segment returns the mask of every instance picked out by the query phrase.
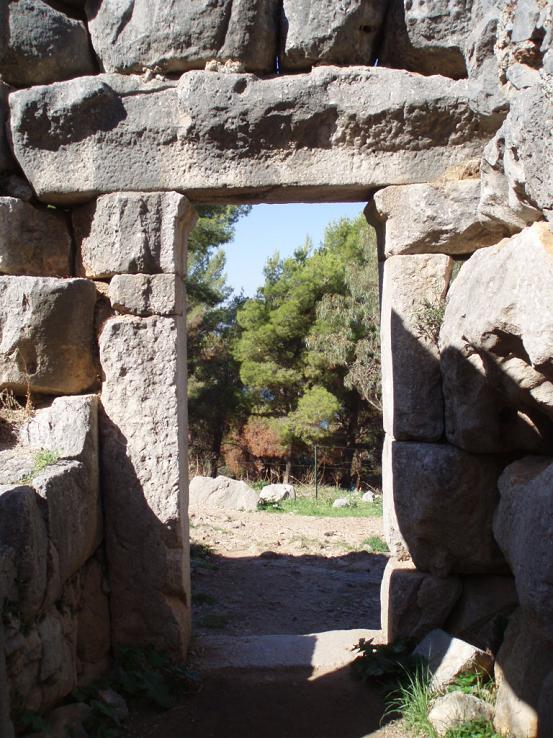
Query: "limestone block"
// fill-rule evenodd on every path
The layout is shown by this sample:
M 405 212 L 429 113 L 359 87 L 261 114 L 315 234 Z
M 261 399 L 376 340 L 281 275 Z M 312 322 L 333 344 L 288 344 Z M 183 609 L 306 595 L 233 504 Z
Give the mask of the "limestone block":
M 101 417 L 102 483 L 104 498 L 108 568 L 110 573 L 112 632 L 114 644 L 152 644 L 181 656 L 185 653 L 189 636 L 189 594 L 186 515 L 187 493 L 186 462 L 186 380 L 185 327 L 183 318 L 120 316 L 106 321 L 100 337 L 100 358 L 105 379 L 102 390 L 103 413 Z
M 221 475 L 216 478 L 197 476 L 190 480 L 189 489 L 189 502 L 190 506 L 202 508 L 207 507 L 248 511 L 256 511 L 258 503 L 259 496 L 252 488 L 243 481 L 231 479 Z
M 283 42 L 282 67 L 286 70 L 306 69 L 316 64 L 355 65 L 371 64 L 376 51 L 376 42 L 380 34 L 387 2 L 383 0 L 351 0 L 346 3 L 338 3 L 333 0 L 283 0 Z
M 268 202 L 341 198 L 364 199 L 368 190 L 390 185 L 435 180 L 449 168 L 480 157 L 483 146 L 497 130 L 497 120 L 479 111 L 470 85 L 437 77 L 424 77 L 393 69 L 318 67 L 308 74 L 261 78 L 247 74 L 190 71 L 177 82 L 116 75 L 99 75 L 15 92 L 10 96 L 11 126 L 15 156 L 39 197 L 52 202 L 76 203 L 106 192 L 178 190 L 201 202 L 232 201 L 252 193 Z
M 5 631 L 5 650 L 8 681 L 11 693 L 18 695 L 26 708 L 32 710 L 39 710 L 42 706 L 42 691 L 39 681 L 39 677 L 42 654 L 42 645 L 37 626 L 29 625 L 22 631 L 8 624 Z
M 472 0 L 431 0 L 406 3 L 402 0 L 391 0 L 385 34 L 384 45 L 380 53 L 380 60 L 383 65 L 409 69 L 424 74 L 440 74 L 455 78 L 466 77 L 466 65 L 464 55 L 464 48 L 470 28 Z
M 238 60 L 247 71 L 270 73 L 274 71 L 277 52 L 278 20 L 278 0 L 197 0 L 192 3 L 188 0 L 131 0 L 123 4 L 115 0 L 87 0 L 86 10 L 93 46 L 107 72 L 139 72 L 145 69 L 158 69 L 167 73 L 172 73 L 203 68 L 210 59 Z
M 497 481 L 502 468 L 501 460 L 492 456 L 469 454 L 450 445 L 397 442 L 387 438 L 383 465 L 385 518 L 386 534 L 391 520 L 395 537 L 395 549 L 400 551 L 404 542 L 403 559 L 408 553 L 418 569 L 442 576 L 452 573 L 476 574 L 481 573 L 503 573 L 507 567 L 492 534 L 492 517 L 499 500 Z
M 539 731 L 539 716 L 538 711 L 539 699 L 547 676 L 553 667 L 553 642 L 545 638 L 523 611 L 519 609 L 512 618 L 505 634 L 505 639 L 497 657 L 495 668 L 495 679 L 498 687 L 494 723 L 495 728 L 500 734 L 521 738 L 546 738 L 547 733 Z
M 445 625 L 445 630 L 453 635 L 462 639 L 484 650 L 489 650 L 496 653 L 502 641 L 505 623 L 508 618 L 518 605 L 518 599 L 513 576 L 496 576 L 476 575 L 462 577 L 462 594 Z
M 381 626 L 387 643 L 406 638 L 421 639 L 430 631 L 443 626 L 450 612 L 461 594 L 462 588 L 459 577 L 440 578 L 417 570 L 411 561 L 400 561 L 391 558 L 386 565 L 381 587 Z
M 15 2 L 4 2 L 0 11 L 0 74 L 6 82 L 18 86 L 27 86 L 38 85 L 94 73 L 95 67 L 89 48 L 87 32 L 84 23 L 69 17 L 40 0 L 19 0 Z
M 110 624 L 109 601 L 106 593 L 107 589 L 101 565 L 97 559 L 92 558 L 83 568 L 80 574 L 82 588 L 77 623 L 77 642 L 78 674 L 79 684 L 86 684 L 99 678 L 106 669 L 109 663 L 111 641 Z
M 551 486 L 553 482 L 553 458 L 525 457 L 507 467 L 499 479 L 500 503 L 494 517 L 494 534 L 513 572 L 521 605 L 538 620 L 547 636 L 553 640 L 553 554 L 550 543 L 553 532 L 553 501 L 551 497 Z
M 428 715 L 428 719 L 439 737 L 443 738 L 448 732 L 469 722 L 478 721 L 491 722 L 493 718 L 493 706 L 470 694 L 455 691 L 440 697 L 435 701 Z
M 432 686 L 439 691 L 452 682 L 460 675 L 477 673 L 493 675 L 494 660 L 492 655 L 454 637 L 442 630 L 436 629 L 427 635 L 414 651 L 414 655 L 424 658 L 432 675 Z
M 550 373 L 553 342 L 553 235 L 545 223 L 537 223 L 521 233 L 492 247 L 478 251 L 464 264 L 451 288 L 440 335 L 441 363 L 444 386 L 447 437 L 450 442 L 466 450 L 478 452 L 528 451 L 541 453 L 553 451 L 553 386 Z
M 47 551 L 48 545 L 47 530 L 42 516 L 40 500 L 32 488 L 22 485 L 0 485 L 0 546 L 13 549 L 15 553 L 18 605 L 23 621 L 28 625 L 37 614 L 41 607 L 46 593 L 47 573 Z
M 385 432 L 399 440 L 438 441 L 444 433 L 442 384 L 438 349 L 436 344 L 435 331 L 430 322 L 431 310 L 439 310 L 447 292 L 453 264 L 451 258 L 443 254 L 394 256 L 385 261 L 382 291 L 381 328 L 383 418 Z
M 4 172 L 13 169 L 14 163 L 5 132 L 5 125 L 9 116 L 8 96 L 10 89 L 5 83 L 0 80 L 0 172 Z
M 38 678 L 42 695 L 42 708 L 47 709 L 66 696 L 75 688 L 77 683 L 76 662 L 76 630 L 74 618 L 65 610 L 59 612 L 56 608 L 52 608 L 38 624 L 37 629 L 41 644 L 41 657 Z
M 477 250 L 495 243 L 508 234 L 507 229 L 500 224 L 478 216 L 477 210 L 480 198 L 480 181 L 471 179 L 431 184 L 419 184 L 385 188 L 377 192 L 374 197 L 377 213 L 385 228 L 385 257 L 401 254 L 436 253 L 455 255 L 472 253 Z
M 75 210 L 73 216 L 74 230 L 79 252 L 78 267 L 81 274 L 90 278 L 103 278 L 118 274 L 155 273 L 159 272 L 185 274 L 185 262 L 186 240 L 197 219 L 197 214 L 186 198 L 178 193 L 139 193 L 106 195 L 89 204 Z
M 49 210 L 41 210 L 19 199 L 11 197 L 0 197 L 0 273 L 15 275 L 70 277 L 70 263 L 71 241 L 66 221 L 62 215 Z
M 183 315 L 185 307 L 185 294 L 183 277 L 179 275 L 166 274 L 152 275 L 131 275 L 115 275 L 109 285 L 109 296 L 113 308 L 120 313 L 128 313 L 139 316 L 158 315 L 169 317 L 176 315 Z
M 81 395 L 77 396 L 56 398 L 50 406 L 37 410 L 19 431 L 20 441 L 23 446 L 32 450 L 47 450 L 57 454 L 59 458 L 82 462 L 93 486 L 97 485 L 98 471 L 98 414 L 99 400 L 97 395 Z
M 102 531 L 100 500 L 97 475 L 91 478 L 86 472 L 84 465 L 75 461 L 61 461 L 48 467 L 33 479 L 32 483 L 37 493 L 46 500 L 45 513 L 49 538 L 55 547 L 59 560 L 59 573 L 62 584 L 75 574 L 92 554 L 100 543 Z
M 0 384 L 24 395 L 28 389 L 34 392 L 48 394 L 74 394 L 85 391 L 96 383 L 97 373 L 93 352 L 94 342 L 93 328 L 96 291 L 92 283 L 82 279 L 66 279 L 9 276 L 0 278 Z

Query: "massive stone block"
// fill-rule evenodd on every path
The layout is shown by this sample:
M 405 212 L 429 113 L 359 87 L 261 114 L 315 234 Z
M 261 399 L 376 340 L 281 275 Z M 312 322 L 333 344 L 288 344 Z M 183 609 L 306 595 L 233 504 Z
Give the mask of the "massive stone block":
M 0 74 L 5 82 L 18 86 L 28 86 L 48 83 L 88 74 L 94 74 L 96 70 L 89 48 L 87 32 L 84 23 L 69 17 L 40 0 L 19 0 L 15 2 L 3 2 L 0 11 Z
M 125 194 L 119 193 L 103 196 L 89 204 L 76 209 L 73 214 L 73 222 L 78 251 L 77 261 L 79 273 L 90 278 L 106 278 L 115 274 L 156 273 L 185 274 L 185 242 L 197 218 L 196 212 L 185 197 L 178 193 L 138 193 Z
M 283 0 L 283 50 L 281 62 L 285 70 L 308 69 L 311 65 L 322 64 L 351 65 L 369 65 L 373 59 L 387 4 L 386 0 L 351 0 L 346 3 L 338 3 L 334 0 Z
M 553 641 L 553 552 L 551 548 L 551 536 L 553 528 L 553 502 L 551 492 L 553 481 L 553 459 L 533 456 L 519 460 L 507 467 L 499 479 L 500 503 L 494 517 L 494 534 L 514 574 L 516 586 L 521 605 L 526 611 L 532 613 L 548 637 Z
M 275 70 L 278 32 L 278 0 L 169 0 L 130 0 L 124 4 L 116 0 L 87 0 L 86 11 L 93 45 L 106 71 L 129 72 L 156 69 L 171 73 L 203 68 L 207 61 L 214 59 L 239 61 L 247 71 L 271 73 Z
M 159 315 L 169 317 L 177 315 L 183 315 L 185 307 L 184 280 L 182 276 L 171 274 L 148 275 L 139 274 L 135 275 L 115 275 L 109 284 L 109 296 L 112 307 L 119 313 L 128 313 L 144 317 L 152 315 Z
M 152 644 L 181 656 L 185 653 L 189 639 L 190 619 L 189 583 L 187 569 L 188 543 L 186 519 L 187 474 L 186 453 L 186 366 L 184 318 L 122 316 L 107 320 L 100 337 L 101 364 L 105 377 L 102 393 L 102 484 L 106 514 L 106 540 L 111 593 L 112 636 L 115 644 Z
M 553 348 L 553 236 L 546 223 L 537 223 L 518 235 L 495 246 L 476 252 L 462 268 L 451 288 L 440 335 L 441 358 L 446 414 L 446 432 L 449 441 L 467 450 L 477 452 L 526 451 L 553 452 L 553 387 L 551 372 Z
M 417 570 L 411 561 L 398 561 L 390 558 L 385 569 L 381 587 L 381 614 L 382 628 L 386 641 L 390 643 L 403 638 L 421 639 L 433 629 L 442 627 L 462 592 L 462 586 L 459 577 L 442 578 Z
M 495 457 L 469 454 L 449 445 L 397 442 L 386 438 L 383 456 L 384 514 L 385 532 L 392 551 L 401 554 L 403 545 L 403 559 L 409 554 L 418 569 L 443 577 L 451 573 L 502 573 L 506 571 L 506 563 L 493 537 L 492 526 L 493 513 L 499 501 L 497 482 L 503 464 Z
M 11 197 L 0 197 L 0 273 L 15 275 L 46 276 L 69 277 L 70 271 L 71 241 L 67 224 L 63 216 L 50 210 L 41 210 L 19 199 Z
M 305 75 L 286 75 L 262 80 L 252 75 L 194 71 L 184 74 L 178 83 L 143 80 L 116 75 L 102 75 L 14 92 L 10 97 L 12 133 L 16 157 L 40 197 L 52 202 L 78 202 L 98 194 L 118 191 L 179 190 L 200 201 L 232 201 L 255 193 L 256 200 L 276 201 L 366 198 L 369 188 L 437 179 L 450 167 L 480 156 L 483 145 L 495 132 L 497 124 L 489 115 L 479 113 L 469 84 L 386 69 L 320 67 Z
M 423 253 L 468 254 L 495 243 L 508 234 L 508 230 L 500 224 L 478 216 L 478 206 L 480 198 L 480 182 L 476 179 L 428 184 L 419 184 L 385 188 L 374 195 L 376 214 L 384 229 L 384 256 Z
M 441 254 L 431 255 L 393 256 L 385 262 L 382 292 L 381 324 L 382 384 L 384 428 L 389 435 L 399 440 L 437 441 L 444 435 L 443 403 L 439 357 L 432 315 L 441 309 L 448 287 L 453 264 L 450 257 Z
M 80 279 L 63 279 L 28 277 L 0 277 L 0 384 L 23 394 L 29 389 L 34 392 L 48 394 L 73 394 L 85 391 L 97 382 L 97 370 L 94 359 L 94 341 L 93 328 L 96 293 L 93 283 Z

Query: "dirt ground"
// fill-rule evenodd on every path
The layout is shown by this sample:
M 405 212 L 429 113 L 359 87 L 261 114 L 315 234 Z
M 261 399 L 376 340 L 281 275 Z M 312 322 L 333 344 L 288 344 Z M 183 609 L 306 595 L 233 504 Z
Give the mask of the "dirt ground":
M 240 635 L 301 634 L 333 630 L 379 627 L 379 587 L 387 556 L 362 550 L 368 537 L 382 534 L 381 518 L 323 518 L 264 512 L 248 513 L 213 511 L 192 511 L 191 523 L 193 612 L 193 639 L 191 660 L 194 664 L 194 647 L 200 649 L 203 634 Z M 384 704 L 380 690 L 354 680 L 348 666 L 334 672 L 318 675 L 302 669 L 249 673 L 229 671 L 204 675 L 203 689 L 166 714 L 133 713 L 126 735 L 135 738 L 409 738 L 398 722 L 381 727 Z
M 193 618 L 194 633 L 217 632 L 230 635 L 297 634 L 333 630 L 380 627 L 379 588 L 387 557 L 363 551 L 363 543 L 368 537 L 382 534 L 382 520 L 378 518 L 325 518 L 266 512 L 246 513 L 219 511 L 202 511 L 191 514 Z

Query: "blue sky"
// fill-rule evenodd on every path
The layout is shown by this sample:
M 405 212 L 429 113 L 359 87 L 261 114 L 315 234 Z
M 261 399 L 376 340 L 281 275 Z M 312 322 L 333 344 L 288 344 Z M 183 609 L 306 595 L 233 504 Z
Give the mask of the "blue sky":
M 258 205 L 253 207 L 249 215 L 237 222 L 234 241 L 224 248 L 227 260 L 226 270 L 228 283 L 237 294 L 243 289 L 246 296 L 253 296 L 258 288 L 263 282 L 263 268 L 268 257 L 278 250 L 282 256 L 287 256 L 304 243 L 306 236 L 310 236 L 316 247 L 322 241 L 325 228 L 329 223 L 342 217 L 355 217 L 363 210 L 365 203 Z

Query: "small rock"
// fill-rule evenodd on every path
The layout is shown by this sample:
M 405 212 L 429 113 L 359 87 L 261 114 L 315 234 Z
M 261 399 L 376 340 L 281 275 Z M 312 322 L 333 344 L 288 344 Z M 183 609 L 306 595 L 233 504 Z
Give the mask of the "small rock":
M 445 735 L 448 731 L 468 722 L 479 720 L 488 721 L 493 720 L 493 709 L 491 705 L 471 695 L 460 692 L 452 692 L 437 699 L 428 716 L 429 721 L 435 729 L 440 737 Z
M 459 639 L 453 637 L 444 631 L 437 629 L 430 632 L 417 647 L 413 655 L 423 657 L 427 662 L 432 675 L 432 687 L 439 690 L 449 684 L 462 674 L 483 672 L 489 674 L 493 672 L 493 656 Z
M 350 506 L 350 501 L 346 498 L 338 498 L 333 503 L 331 508 L 340 509 L 346 508 Z
M 372 491 L 368 491 L 363 494 L 361 498 L 363 502 L 373 503 L 375 500 L 375 496 L 373 492 Z
M 126 700 L 118 693 L 114 689 L 109 689 L 102 690 L 97 693 L 103 703 L 113 710 L 114 717 L 119 721 L 125 720 L 129 715 L 129 711 Z
M 287 499 L 295 499 L 295 494 L 294 487 L 289 484 L 270 484 L 262 489 L 260 495 L 260 500 L 267 503 L 277 503 Z

